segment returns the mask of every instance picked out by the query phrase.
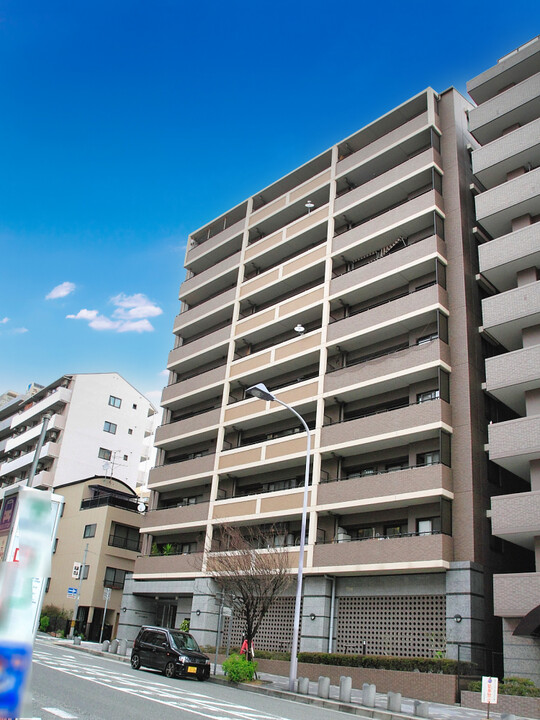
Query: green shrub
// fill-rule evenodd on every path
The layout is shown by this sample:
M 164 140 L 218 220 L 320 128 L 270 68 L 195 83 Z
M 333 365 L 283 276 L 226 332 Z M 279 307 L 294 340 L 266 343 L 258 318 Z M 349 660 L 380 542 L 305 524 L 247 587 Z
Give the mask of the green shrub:
M 255 674 L 257 667 L 257 663 L 253 661 L 247 661 L 244 656 L 235 654 L 225 660 L 222 665 L 225 674 L 228 678 L 229 682 L 233 682 L 238 683 L 251 681 Z
M 183 632 L 189 632 L 190 628 L 190 620 L 188 619 L 184 619 L 180 625 L 179 630 Z
M 513 677 L 505 678 L 499 683 L 498 690 L 499 694 L 504 695 L 508 695 L 534 697 L 540 697 L 540 691 L 531 680 L 525 678 Z M 470 683 L 469 682 L 468 690 L 474 692 L 481 692 L 482 686 L 482 681 L 475 681 Z
M 349 655 L 334 653 L 307 653 L 303 652 L 298 654 L 298 662 L 339 666 L 357 667 L 403 671 L 416 671 L 428 673 L 458 674 L 458 662 L 454 660 L 435 658 L 424 658 L 362 655 Z M 459 662 L 459 675 L 469 675 L 475 673 L 475 664 L 467 662 Z
M 40 623 L 39 627 L 40 631 L 45 632 L 47 632 L 50 624 L 50 620 L 48 616 L 46 615 L 42 615 L 40 619 Z

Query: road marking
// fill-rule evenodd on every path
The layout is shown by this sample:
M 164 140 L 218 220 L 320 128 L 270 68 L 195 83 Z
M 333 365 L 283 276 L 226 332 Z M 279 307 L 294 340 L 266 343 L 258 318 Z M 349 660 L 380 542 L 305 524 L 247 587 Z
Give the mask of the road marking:
M 48 708 L 44 707 L 41 709 L 65 720 L 77 720 L 77 716 L 75 716 L 60 709 L 56 708 Z

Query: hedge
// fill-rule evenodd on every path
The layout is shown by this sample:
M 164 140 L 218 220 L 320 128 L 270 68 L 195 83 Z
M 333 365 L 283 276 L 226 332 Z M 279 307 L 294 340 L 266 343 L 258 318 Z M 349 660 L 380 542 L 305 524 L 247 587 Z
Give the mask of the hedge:
M 540 691 L 530 679 L 515 677 L 509 677 L 503 679 L 498 685 L 498 693 L 502 695 L 509 695 L 531 697 L 540 697 Z M 468 689 L 474 692 L 481 692 L 482 686 L 482 681 L 470 682 Z
M 471 675 L 477 672 L 476 667 L 474 663 L 453 660 L 444 658 L 429 658 L 361 655 L 351 655 L 332 653 L 314 653 L 300 652 L 298 656 L 298 662 L 317 664 L 403 671 L 417 671 L 427 673 L 433 673 Z

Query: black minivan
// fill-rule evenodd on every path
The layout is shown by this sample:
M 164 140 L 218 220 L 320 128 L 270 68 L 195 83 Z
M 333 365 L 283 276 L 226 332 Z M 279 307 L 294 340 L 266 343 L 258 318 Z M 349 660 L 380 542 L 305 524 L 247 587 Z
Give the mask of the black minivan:
M 202 653 L 195 639 L 188 633 L 166 628 L 150 626 L 142 626 L 134 643 L 131 658 L 131 665 L 134 669 L 138 669 L 142 666 L 160 670 L 169 678 L 177 676 L 184 677 L 195 677 L 200 681 L 206 680 L 210 674 L 210 659 Z

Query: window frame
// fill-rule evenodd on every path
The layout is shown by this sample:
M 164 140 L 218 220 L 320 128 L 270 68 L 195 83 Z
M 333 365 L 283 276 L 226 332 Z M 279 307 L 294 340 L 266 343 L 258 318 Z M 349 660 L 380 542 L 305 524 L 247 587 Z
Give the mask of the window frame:
M 110 406 L 119 409 L 121 408 L 122 400 L 122 399 L 112 395 L 109 396 L 108 405 Z
M 84 526 L 83 534 L 83 538 L 91 538 L 95 537 L 97 527 L 97 523 L 91 523 Z M 87 529 L 89 533 L 92 532 L 92 534 L 87 534 Z
M 103 431 L 111 434 L 115 435 L 117 431 L 117 424 L 109 421 L 104 421 Z
M 112 456 L 112 451 L 106 448 L 100 447 L 98 451 L 98 458 L 104 460 L 108 462 L 111 460 Z

